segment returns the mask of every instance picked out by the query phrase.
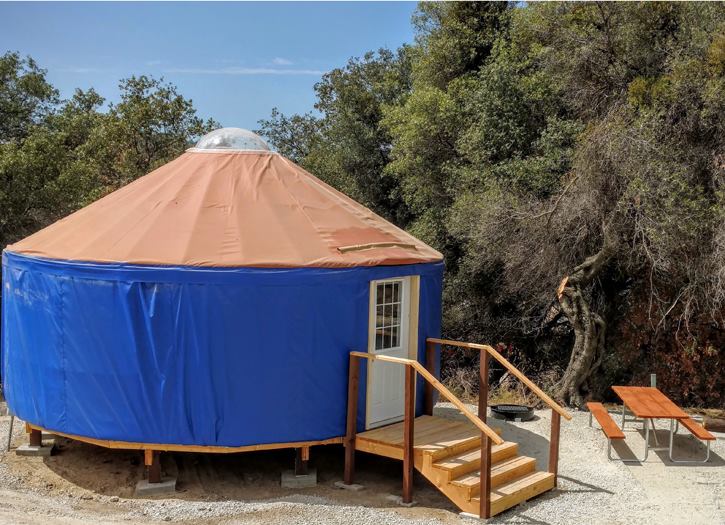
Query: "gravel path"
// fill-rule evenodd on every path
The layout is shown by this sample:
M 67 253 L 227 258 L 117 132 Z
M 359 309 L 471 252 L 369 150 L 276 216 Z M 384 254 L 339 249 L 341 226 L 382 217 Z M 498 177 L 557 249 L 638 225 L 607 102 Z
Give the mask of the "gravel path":
M 279 488 L 279 471 L 290 467 L 292 457 L 289 451 L 227 455 L 165 454 L 162 466 L 168 474 L 178 477 L 178 491 L 173 497 L 153 500 L 133 498 L 134 483 L 142 476 L 143 465 L 138 452 L 112 451 L 60 438 L 59 453 L 50 458 L 28 458 L 0 452 L 0 523 L 37 525 L 41 523 L 80 524 L 156 523 L 219 524 L 370 524 L 447 524 L 465 525 L 474 521 L 459 516 L 456 508 L 422 477 L 415 477 L 415 499 L 420 503 L 414 508 L 397 507 L 387 496 L 400 493 L 401 474 L 399 462 L 359 453 L 357 481 L 367 487 L 361 492 L 340 491 L 332 486 L 342 474 L 342 447 L 334 446 L 313 448 L 313 463 L 318 467 L 319 485 L 301 492 Z M 576 412 L 572 421 L 562 421 L 559 488 L 491 519 L 488 523 L 566 524 L 648 524 L 652 523 L 725 525 L 725 441 L 719 439 L 713 448 L 712 461 L 706 466 L 673 466 L 665 459 L 666 451 L 651 453 L 646 463 L 627 465 L 606 460 L 606 441 L 600 431 L 588 427 L 588 414 Z M 540 411 L 535 421 L 511 424 L 496 421 L 506 439 L 519 442 L 521 453 L 537 458 L 538 468 L 545 469 L 548 451 L 549 411 Z M 639 424 L 627 428 L 627 445 L 640 455 L 643 443 Z M 676 442 L 682 454 L 697 453 L 695 442 L 683 436 Z M 448 404 L 441 403 L 436 408 L 437 415 L 454 418 L 462 417 Z M 13 447 L 25 441 L 22 425 L 16 423 Z M 0 416 L 0 442 L 6 442 L 8 418 Z M 667 442 L 664 421 L 657 433 L 661 444 Z

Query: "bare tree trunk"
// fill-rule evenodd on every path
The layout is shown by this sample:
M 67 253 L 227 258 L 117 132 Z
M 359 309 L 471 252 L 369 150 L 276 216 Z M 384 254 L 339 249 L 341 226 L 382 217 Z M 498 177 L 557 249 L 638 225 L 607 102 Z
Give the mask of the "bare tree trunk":
M 598 253 L 588 258 L 581 264 L 574 268 L 572 274 L 564 278 L 559 287 L 558 298 L 561 309 L 567 317 L 574 331 L 575 341 L 567 368 L 556 388 L 555 396 L 572 405 L 581 406 L 584 401 L 581 388 L 600 364 L 603 356 L 606 328 L 606 321 L 597 313 L 592 311 L 585 295 L 585 290 L 615 253 L 615 242 L 605 237 L 604 245 Z

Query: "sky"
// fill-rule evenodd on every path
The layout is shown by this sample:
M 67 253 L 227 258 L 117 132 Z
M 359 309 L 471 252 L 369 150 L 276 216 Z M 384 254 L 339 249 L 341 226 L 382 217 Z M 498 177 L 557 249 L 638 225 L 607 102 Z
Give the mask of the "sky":
M 32 56 L 47 73 L 48 80 L 67 98 L 78 88 L 93 88 L 110 101 L 118 101 L 118 81 L 129 76 L 145 74 L 164 78 L 177 86 L 181 94 L 192 99 L 200 117 L 214 117 L 221 125 L 255 129 L 258 120 L 269 116 L 274 106 L 284 113 L 302 113 L 312 110 L 315 99 L 313 87 L 324 72 L 344 65 L 348 59 L 382 47 L 394 49 L 414 38 L 410 18 L 416 6 L 414 2 L 206 3 L 10 3 L 0 2 L 0 55 L 9 50 Z

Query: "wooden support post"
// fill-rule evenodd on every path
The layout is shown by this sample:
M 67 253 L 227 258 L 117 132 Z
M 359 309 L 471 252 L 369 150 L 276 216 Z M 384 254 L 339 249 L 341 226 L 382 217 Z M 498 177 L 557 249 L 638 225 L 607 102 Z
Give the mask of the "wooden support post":
M 42 433 L 39 429 L 29 428 L 29 445 L 35 447 L 42 447 Z
M 552 409 L 550 443 L 548 472 L 555 474 L 555 484 L 557 480 L 558 470 L 559 445 L 560 441 L 560 426 L 561 418 L 560 414 Z
M 436 344 L 431 342 L 426 342 L 426 355 L 425 366 L 429 373 L 435 377 L 436 351 Z M 433 415 L 434 399 L 433 400 L 434 391 L 432 384 L 425 380 L 424 391 L 424 413 L 427 415 Z
M 161 483 L 161 477 L 160 452 L 154 450 L 144 449 L 144 462 L 147 469 L 149 483 Z
M 295 475 L 297 476 L 308 475 L 308 464 L 310 452 L 310 447 L 301 447 L 295 449 Z
M 360 358 L 351 355 L 349 363 L 348 393 L 347 416 L 347 424 L 345 442 L 345 454 L 344 483 L 349 485 L 353 484 L 354 474 L 355 450 L 355 440 L 357 424 L 358 386 L 359 388 L 359 364 Z
M 415 369 L 409 365 L 405 365 L 405 399 L 404 422 L 404 446 L 403 469 L 403 503 L 411 503 L 413 499 L 414 444 L 415 397 L 416 375 Z
M 483 433 L 481 435 L 481 458 L 480 481 L 480 505 L 479 514 L 480 518 L 485 519 L 491 517 L 491 439 Z
M 480 507 L 479 512 L 480 518 L 485 519 L 490 518 L 491 468 L 491 441 L 489 437 L 481 432 L 481 465 L 480 474 L 481 478 L 480 493 Z M 478 416 L 483 422 L 487 422 L 487 407 L 489 388 L 489 354 L 485 349 L 481 349 L 480 353 L 479 376 L 479 387 Z
M 484 423 L 487 422 L 487 406 L 489 387 L 489 353 L 483 349 L 480 352 L 479 379 L 479 389 L 478 412 L 478 416 Z

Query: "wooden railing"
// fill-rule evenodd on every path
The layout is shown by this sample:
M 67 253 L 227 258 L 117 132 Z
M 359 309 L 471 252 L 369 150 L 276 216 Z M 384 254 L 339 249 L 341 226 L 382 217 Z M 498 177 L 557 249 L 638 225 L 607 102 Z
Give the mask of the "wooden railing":
M 476 350 L 480 351 L 478 413 L 481 420 L 486 421 L 488 395 L 489 387 L 489 355 L 494 358 L 541 399 L 552 410 L 551 417 L 550 442 L 548 466 L 548 471 L 557 476 L 558 472 L 558 465 L 561 417 L 571 421 L 572 416 L 491 346 L 486 345 L 433 338 L 426 338 L 426 366 L 430 372 L 434 373 L 436 350 L 436 345 L 444 345 Z M 484 464 L 482 459 L 481 474 L 481 517 L 490 517 L 490 467 L 490 453 L 487 453 L 488 461 Z M 432 414 L 433 402 L 433 390 L 426 386 L 425 393 L 425 409 L 427 414 Z M 485 445 L 490 448 L 490 443 Z
M 345 447 L 345 459 L 344 482 L 349 485 L 353 483 L 354 473 L 355 441 L 357 425 L 357 412 L 359 381 L 359 368 L 361 359 L 393 363 L 405 366 L 404 436 L 403 443 L 403 503 L 412 502 L 414 458 L 415 391 L 416 387 L 416 373 L 425 380 L 426 387 L 436 390 L 459 409 L 481 432 L 489 446 L 482 448 L 482 456 L 486 453 L 490 465 L 490 442 L 501 445 L 504 441 L 480 417 L 475 415 L 428 370 L 415 360 L 352 351 L 350 357 L 348 391 L 348 405 L 346 435 L 344 443 Z M 490 466 L 488 471 L 490 476 Z
M 491 456 L 491 444 L 503 444 L 501 437 L 487 425 L 487 405 L 489 386 L 489 356 L 492 356 L 530 389 L 552 409 L 550 445 L 548 470 L 556 476 L 558 468 L 560 417 L 571 420 L 571 415 L 553 400 L 491 346 L 433 338 L 427 338 L 426 343 L 426 360 L 425 367 L 415 360 L 378 355 L 362 352 L 351 352 L 349 370 L 347 420 L 345 443 L 345 462 L 344 483 L 353 484 L 359 383 L 360 359 L 395 363 L 405 367 L 405 397 L 403 453 L 403 502 L 408 503 L 412 501 L 412 486 L 414 462 L 414 430 L 416 373 L 424 379 L 424 412 L 431 416 L 433 412 L 435 389 L 462 412 L 481 432 L 481 455 L 480 518 L 490 518 Z M 478 415 L 474 414 L 435 377 L 436 345 L 446 345 L 478 350 L 480 354 Z

